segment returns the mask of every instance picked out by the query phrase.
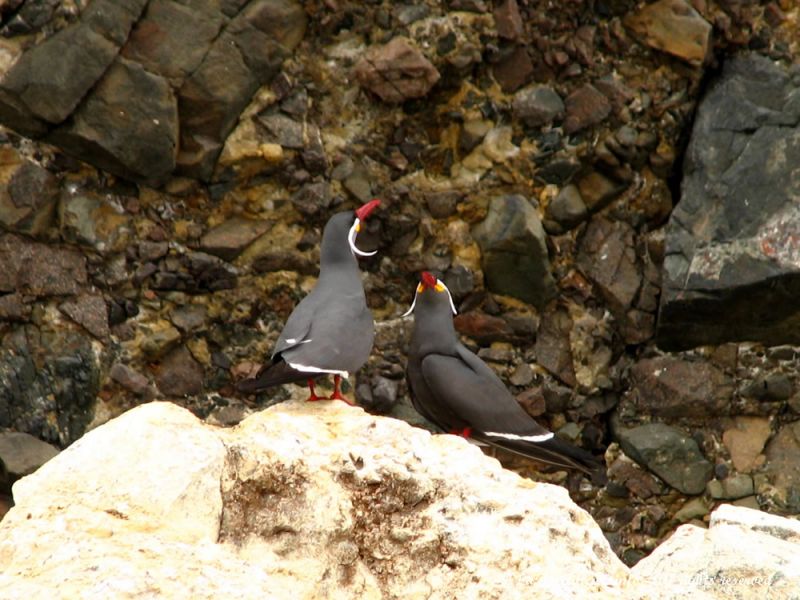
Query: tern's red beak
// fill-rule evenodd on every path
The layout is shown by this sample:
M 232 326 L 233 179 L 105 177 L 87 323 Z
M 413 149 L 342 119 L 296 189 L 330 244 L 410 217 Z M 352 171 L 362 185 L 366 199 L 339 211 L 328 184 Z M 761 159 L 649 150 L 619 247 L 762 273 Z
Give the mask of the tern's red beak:
M 421 273 L 421 281 L 423 285 L 432 289 L 436 288 L 437 282 L 437 278 L 429 272 L 426 271 Z
M 363 205 L 359 208 L 355 210 L 356 217 L 362 222 L 364 222 L 374 210 L 376 208 L 380 205 L 381 201 L 378 199 L 373 199 Z

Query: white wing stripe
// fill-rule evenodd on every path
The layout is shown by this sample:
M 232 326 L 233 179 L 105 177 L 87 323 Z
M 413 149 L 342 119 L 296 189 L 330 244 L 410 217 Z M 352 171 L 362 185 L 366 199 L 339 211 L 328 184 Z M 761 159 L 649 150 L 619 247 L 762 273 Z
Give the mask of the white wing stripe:
M 554 434 L 550 432 L 540 435 L 532 435 L 526 436 L 507 433 L 493 432 L 484 432 L 484 435 L 503 438 L 511 440 L 517 440 L 535 442 L 543 442 L 553 438 Z
M 295 363 L 289 362 L 289 366 L 296 370 L 303 372 L 312 373 L 329 373 L 339 375 L 345 378 L 349 377 L 348 371 L 344 371 L 332 369 L 325 369 L 313 366 L 303 365 L 299 363 Z

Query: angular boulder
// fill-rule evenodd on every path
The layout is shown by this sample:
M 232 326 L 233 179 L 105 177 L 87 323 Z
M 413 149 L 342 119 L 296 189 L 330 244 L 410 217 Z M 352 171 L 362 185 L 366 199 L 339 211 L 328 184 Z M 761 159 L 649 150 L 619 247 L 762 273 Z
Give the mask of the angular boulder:
M 529 201 L 521 195 L 496 196 L 490 202 L 488 215 L 484 221 L 474 228 L 473 236 L 479 243 L 482 253 L 482 264 L 488 288 L 495 293 L 512 296 L 541 308 L 555 295 L 555 283 L 551 273 L 545 233 L 538 214 Z
M 45 597 L 58 590 L 62 597 L 266 598 L 433 598 L 474 597 L 619 598 L 628 573 L 588 514 L 572 503 L 564 489 L 519 478 L 457 436 L 433 435 L 396 420 L 372 416 L 338 402 L 309 404 L 293 401 L 256 413 L 231 430 L 204 425 L 187 411 L 167 403 L 146 404 L 93 431 L 31 475 L 14 484 L 15 504 L 0 526 L 0 597 Z
M 31 46 L 27 36 L 11 37 L 4 48 L 8 56 L 0 69 L 0 122 L 26 136 L 43 139 L 75 157 L 130 180 L 156 185 L 163 183 L 176 169 L 195 178 L 209 179 L 228 135 L 257 89 L 272 80 L 285 59 L 305 34 L 306 13 L 296 0 L 244 0 L 232 2 L 176 2 L 168 0 L 92 0 L 74 23 L 49 25 L 62 28 Z
M 711 516 L 708 529 L 692 525 L 683 525 L 649 556 L 638 563 L 631 571 L 627 597 L 654 600 L 745 598 L 769 598 L 773 600 L 789 600 L 800 595 L 800 525 L 797 521 L 734 505 L 721 505 Z
M 800 137 L 800 81 L 775 63 L 755 54 L 728 59 L 720 78 L 713 83 L 699 107 L 685 161 L 681 197 L 668 222 L 657 340 L 662 349 L 674 350 L 730 341 L 755 341 L 771 345 L 800 343 L 798 296 L 800 292 Z

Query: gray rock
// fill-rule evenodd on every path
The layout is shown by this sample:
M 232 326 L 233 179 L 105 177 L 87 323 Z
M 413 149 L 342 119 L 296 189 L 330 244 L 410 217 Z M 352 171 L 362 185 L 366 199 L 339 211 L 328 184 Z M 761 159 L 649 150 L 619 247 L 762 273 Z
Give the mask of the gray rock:
M 545 240 L 546 236 L 536 211 L 525 197 L 518 195 L 492 197 L 486 219 L 473 229 L 473 236 L 480 245 L 482 252 L 482 266 L 488 287 L 492 292 L 512 296 L 541 308 L 555 295 L 555 283 L 550 270 L 550 265 Z
M 800 161 L 800 88 L 797 80 L 766 57 L 747 55 L 727 60 L 721 77 L 712 85 L 699 107 L 685 161 L 681 198 L 668 223 L 657 343 L 665 349 L 683 349 L 699 345 L 744 340 L 758 341 L 771 345 L 800 342 L 800 330 L 793 325 L 798 317 L 797 298 L 800 294 L 800 263 L 795 241 L 800 234 L 800 179 L 795 175 Z
M 65 187 L 59 199 L 58 208 L 58 223 L 61 236 L 65 241 L 90 246 L 102 253 L 123 250 L 131 234 L 129 217 L 117 207 L 98 194 L 70 185 Z
M 206 306 L 201 304 L 190 304 L 177 308 L 171 313 L 170 318 L 171 322 L 178 328 L 185 333 L 196 331 L 204 327 L 208 312 Z
M 697 497 L 688 500 L 673 516 L 674 520 L 682 523 L 696 519 L 701 519 L 710 512 L 708 502 L 702 497 Z
M 147 4 L 147 0 L 95 0 L 85 10 L 79 22 L 58 32 L 24 53 L 0 81 L 0 118 L 11 127 L 19 127 L 17 123 L 9 121 L 6 116 L 18 111 L 29 121 L 38 122 L 38 128 L 21 127 L 21 133 L 35 135 L 43 132 L 49 124 L 59 124 L 66 120 L 86 95 L 99 81 L 116 57 L 131 28 Z
M 548 230 L 553 229 L 555 233 L 562 233 L 574 227 L 585 220 L 588 215 L 588 211 L 579 190 L 577 186 L 573 184 L 568 184 L 562 188 L 554 199 L 547 205 L 545 213 L 545 224 L 548 228 Z
M 177 159 L 180 173 L 204 179 L 210 178 L 225 140 L 234 127 L 242 110 L 247 106 L 256 90 L 275 76 L 284 60 L 304 36 L 306 24 L 306 15 L 301 5 L 293 0 L 262 0 L 250 2 L 216 38 L 197 69 L 186 79 L 178 92 L 181 123 L 180 152 Z
M 201 63 L 210 45 L 220 32 L 226 20 L 223 14 L 214 9 L 214 2 L 193 2 L 184 4 L 170 0 L 150 0 L 143 18 L 138 21 L 122 50 L 123 56 L 140 64 L 150 72 L 166 77 L 177 88 Z
M 258 120 L 267 130 L 271 134 L 268 138 L 285 148 L 297 150 L 302 149 L 305 145 L 304 141 L 303 124 L 287 116 L 280 113 L 259 116 Z
M 11 53 L 5 62 L 7 71 L 0 74 L 0 121 L 30 137 L 43 137 L 71 155 L 123 177 L 155 185 L 163 183 L 179 163 L 186 174 L 208 179 L 226 138 L 255 91 L 274 77 L 284 60 L 305 34 L 306 14 L 296 0 L 261 0 L 187 3 L 164 0 L 92 0 L 74 22 L 30 48 Z
M 794 394 L 794 387 L 790 378 L 785 373 L 769 373 L 758 378 L 742 389 L 741 393 L 744 397 L 753 398 L 763 401 L 782 401 L 787 400 Z
M 13 231 L 36 236 L 44 234 L 52 224 L 58 193 L 58 182 L 55 176 L 37 164 L 19 157 L 14 153 L 11 165 L 0 167 L 0 178 L 5 184 L 0 189 L 0 226 Z M 6 152 L 13 153 L 9 147 Z
M 715 479 L 708 482 L 707 486 L 707 490 L 710 496 L 715 499 L 734 500 L 753 495 L 754 491 L 754 484 L 753 479 L 750 475 L 744 474 L 737 474 L 720 480 Z
M 787 514 L 797 514 L 800 510 L 800 421 L 784 424 L 768 444 L 765 450 L 766 460 L 764 471 L 767 475 L 770 485 L 762 490 L 759 485 L 758 495 L 768 498 L 769 502 L 781 512 Z
M 429 211 L 434 218 L 441 219 L 450 217 L 456 213 L 458 202 L 462 199 L 463 195 L 458 192 L 433 192 L 425 195 L 425 200 Z
M 515 368 L 509 379 L 510 383 L 517 386 L 527 386 L 533 381 L 534 375 L 533 371 L 527 363 L 522 363 Z
M 53 130 L 45 139 L 79 158 L 123 177 L 156 185 L 164 182 L 175 167 L 179 128 L 177 103 L 174 93 L 165 78 L 147 71 L 137 63 L 119 58 L 106 72 L 91 94 L 73 114 L 69 122 Z
M 14 479 L 31 474 L 43 464 L 58 454 L 59 449 L 50 444 L 42 441 L 27 433 L 6 431 L 8 432 L 0 432 L 0 464 L 4 465 L 8 474 Z
M 456 302 L 463 298 L 468 294 L 473 291 L 475 284 L 474 275 L 470 269 L 462 265 L 457 265 L 447 270 L 444 276 L 444 282 L 447 286 Z
M 401 25 L 406 26 L 428 16 L 430 9 L 426 4 L 413 4 L 411 5 L 403 5 L 397 6 L 393 9 L 394 17 Z
M 4 346 L 0 351 L 0 426 L 31 434 L 43 440 L 62 446 L 68 445 L 82 436 L 91 420 L 99 386 L 99 367 L 90 337 L 78 333 L 44 334 L 31 327 L 17 330 L 4 338 Z
M 168 242 L 156 242 L 145 240 L 139 242 L 138 247 L 138 256 L 143 261 L 155 261 L 167 255 L 169 248 Z
M 685 494 L 695 495 L 703 492 L 713 473 L 713 465 L 704 458 L 696 442 L 678 429 L 659 423 L 653 423 L 629 429 L 621 429 L 616 433 L 621 446 L 628 456 L 663 479 L 668 484 Z
M 353 169 L 347 177 L 342 182 L 345 189 L 356 199 L 361 203 L 365 203 L 371 199 L 373 194 L 369 173 L 364 165 L 359 162 L 353 166 Z
M 536 127 L 551 124 L 554 120 L 563 118 L 565 113 L 565 106 L 560 96 L 549 86 L 541 85 L 532 85 L 516 92 L 512 103 L 513 114 L 516 118 L 521 119 L 527 126 Z
M 376 376 L 371 381 L 371 404 L 367 407 L 372 412 L 379 414 L 387 414 L 393 409 L 398 400 L 398 392 L 399 385 L 397 381 L 380 376 Z

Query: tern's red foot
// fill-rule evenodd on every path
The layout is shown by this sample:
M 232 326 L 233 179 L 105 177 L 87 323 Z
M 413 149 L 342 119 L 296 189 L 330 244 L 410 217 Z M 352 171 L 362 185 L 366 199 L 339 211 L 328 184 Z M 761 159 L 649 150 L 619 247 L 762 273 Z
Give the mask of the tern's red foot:
M 334 391 L 330 398 L 332 400 L 340 400 L 346 403 L 351 406 L 356 406 L 342 395 L 340 391 L 340 385 L 341 377 L 338 375 L 334 375 Z
M 314 383 L 312 379 L 308 379 L 307 381 L 310 393 L 310 394 L 306 401 L 309 402 L 317 401 L 325 399 L 324 397 L 317 396 L 314 389 Z
M 472 427 L 466 427 L 462 429 L 452 429 L 448 432 L 451 434 L 460 436 L 466 439 L 470 438 L 472 434 Z

